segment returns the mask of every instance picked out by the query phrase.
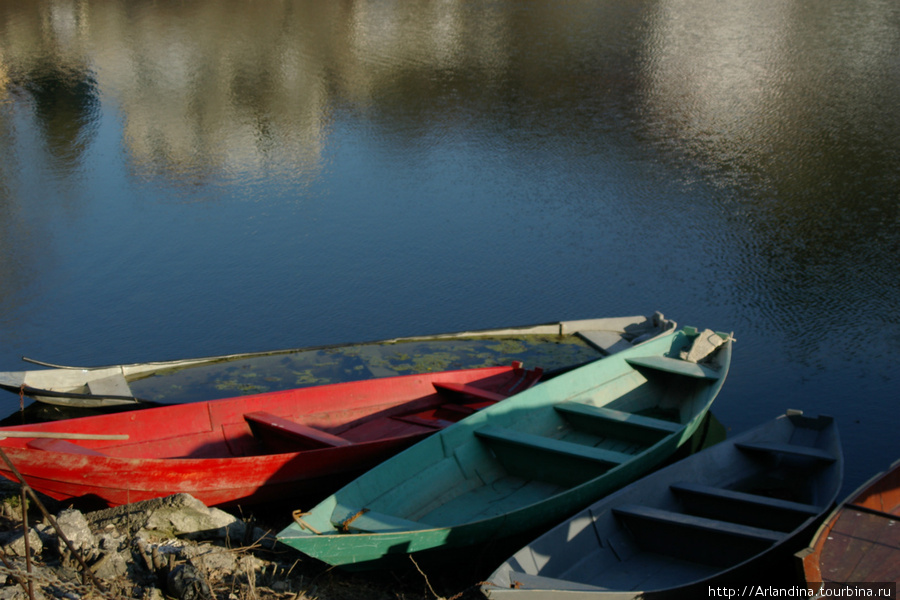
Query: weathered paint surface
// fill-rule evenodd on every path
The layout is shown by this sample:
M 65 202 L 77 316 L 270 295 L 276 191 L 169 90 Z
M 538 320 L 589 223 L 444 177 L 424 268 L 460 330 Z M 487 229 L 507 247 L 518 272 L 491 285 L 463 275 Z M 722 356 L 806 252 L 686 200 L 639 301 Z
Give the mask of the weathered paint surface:
M 511 393 L 534 384 L 536 372 L 510 367 L 492 367 L 353 382 L 60 421 L 0 428 L 0 433 L 29 431 L 61 435 L 59 440 L 38 440 L 18 437 L 0 440 L 0 446 L 32 488 L 56 499 L 93 495 L 112 506 L 186 491 L 208 505 L 257 502 L 294 495 L 300 492 L 325 492 L 336 487 L 335 478 L 356 473 L 465 416 L 454 405 L 467 403 L 473 410 L 484 404 L 480 399 L 437 392 L 435 383 L 464 384 L 492 392 Z M 260 411 L 341 437 L 350 443 L 332 447 L 310 446 L 308 440 L 294 435 L 294 451 L 285 451 L 283 435 L 277 444 L 263 431 L 252 431 L 244 415 Z M 65 433 L 110 434 L 127 435 L 127 440 L 67 440 Z M 5 463 L 0 463 L 0 475 L 14 478 Z

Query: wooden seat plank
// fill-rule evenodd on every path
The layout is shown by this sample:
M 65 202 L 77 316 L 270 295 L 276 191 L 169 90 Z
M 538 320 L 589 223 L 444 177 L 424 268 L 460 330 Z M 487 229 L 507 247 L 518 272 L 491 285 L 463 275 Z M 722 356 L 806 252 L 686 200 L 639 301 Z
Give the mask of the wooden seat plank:
M 415 425 L 418 425 L 432 429 L 437 430 L 443 429 L 453 424 L 453 422 L 431 416 L 431 417 L 418 414 L 412 415 L 400 415 L 391 417 L 392 419 L 403 422 Z
M 449 403 L 445 403 L 439 407 L 438 411 L 445 411 L 459 415 L 463 417 L 473 414 L 479 410 L 471 406 Z
M 503 394 L 486 390 L 475 386 L 450 382 L 442 382 L 434 381 L 433 385 L 437 391 L 448 391 L 471 396 L 477 398 L 497 402 L 509 396 Z
M 743 492 L 690 482 L 678 482 L 669 486 L 675 492 L 683 492 L 692 493 L 724 500 L 731 500 L 742 503 L 800 513 L 811 516 L 819 515 L 823 510 L 816 505 L 790 501 Z
M 654 522 L 655 524 L 704 530 L 745 538 L 774 543 L 784 538 L 785 534 L 781 532 L 696 516 L 635 504 L 625 504 L 613 508 L 613 513 L 624 518 L 635 518 Z
M 93 395 L 97 395 L 101 396 L 105 395 L 129 397 L 134 396 L 124 375 L 120 373 L 101 378 L 91 380 L 87 382 L 88 392 Z
M 580 330 L 575 333 L 596 349 L 607 355 L 610 355 L 631 348 L 632 344 L 623 338 L 622 334 L 614 331 L 596 330 Z
M 824 450 L 814 447 L 785 443 L 770 443 L 742 442 L 735 445 L 741 450 L 755 452 L 761 452 L 773 454 L 784 454 L 813 459 L 824 462 L 835 462 L 836 458 L 830 453 Z
M 275 434 L 288 438 L 294 438 L 305 443 L 321 447 L 338 447 L 352 445 L 351 441 L 336 435 L 262 411 L 243 414 L 244 418 L 251 427 L 255 435 L 265 438 L 267 434 Z
M 689 377 L 714 380 L 720 378 L 720 373 L 710 368 L 698 363 L 662 356 L 653 356 L 629 358 L 627 362 L 633 366 L 648 368 L 660 371 Z
M 652 445 L 667 436 L 675 433 L 682 429 L 683 425 L 679 423 L 583 403 L 566 401 L 555 405 L 554 409 L 564 417 L 576 429 L 609 438 L 623 439 L 647 445 Z
M 632 459 L 633 455 L 555 439 L 494 426 L 487 426 L 475 431 L 476 436 L 483 439 L 503 442 L 560 455 L 581 458 L 614 465 L 625 463 Z
M 682 428 L 682 424 L 671 421 L 648 417 L 622 411 L 582 403 L 570 402 L 564 402 L 553 406 L 556 411 L 564 413 L 575 413 L 585 416 L 593 417 L 618 424 L 656 430 L 666 433 L 674 433 Z

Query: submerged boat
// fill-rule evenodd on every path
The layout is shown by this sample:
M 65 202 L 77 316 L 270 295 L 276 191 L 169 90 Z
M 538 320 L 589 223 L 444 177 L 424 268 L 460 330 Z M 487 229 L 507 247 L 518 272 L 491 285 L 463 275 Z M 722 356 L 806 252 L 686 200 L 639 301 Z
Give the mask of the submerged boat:
M 43 403 L 68 407 L 95 408 L 185 403 L 332 383 L 414 373 L 507 365 L 514 361 L 543 366 L 547 371 L 568 368 L 618 351 L 675 328 L 675 323 L 656 313 L 651 316 L 603 318 L 460 332 L 368 342 L 179 360 L 94 367 L 64 366 L 26 359 L 45 368 L 20 371 L 0 372 L 0 388 Z
M 541 370 L 526 370 L 517 365 L 413 375 L 320 386 L 205 402 L 184 404 L 35 424 L 0 428 L 0 449 L 32 488 L 58 500 L 77 498 L 99 500 L 110 506 L 186 492 L 208 505 L 246 504 L 299 495 L 324 495 L 355 474 L 379 462 L 416 441 L 537 382 Z M 15 481 L 15 475 L 5 461 L 0 461 L 0 474 Z
M 810 546 L 797 554 L 806 583 L 813 585 L 820 584 L 840 589 L 845 583 L 866 584 L 900 584 L 900 459 L 887 470 L 873 477 L 846 498 L 828 517 L 813 537 Z
M 784 416 L 669 465 L 594 503 L 528 544 L 499 567 L 481 588 L 489 598 L 616 600 L 661 597 L 707 597 L 710 583 L 772 551 L 812 524 L 831 508 L 842 481 L 842 454 L 836 426 L 830 416 L 808 417 L 791 410 Z
M 731 335 L 685 328 L 567 372 L 472 415 L 375 467 L 318 504 L 309 513 L 295 512 L 295 521 L 277 535 L 281 542 L 321 561 L 353 569 L 375 567 L 414 552 L 477 545 L 551 524 L 638 477 L 665 460 L 696 431 L 722 386 L 731 361 Z

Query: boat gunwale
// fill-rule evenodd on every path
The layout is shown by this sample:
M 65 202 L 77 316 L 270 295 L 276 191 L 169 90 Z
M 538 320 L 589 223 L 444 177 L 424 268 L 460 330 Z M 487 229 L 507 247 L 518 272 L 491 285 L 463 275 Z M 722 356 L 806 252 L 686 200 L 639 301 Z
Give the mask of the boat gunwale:
M 273 350 L 219 355 L 182 359 L 88 366 L 62 365 L 25 357 L 21 360 L 37 365 L 55 369 L 90 371 L 120 368 L 126 369 L 136 367 L 151 366 L 176 368 L 251 358 L 312 351 L 319 351 L 358 346 L 391 345 L 402 343 L 435 340 L 472 339 L 497 336 L 513 336 L 526 334 L 541 335 L 575 335 L 577 330 L 566 330 L 576 324 L 611 322 L 629 322 L 629 325 L 642 325 L 652 321 L 653 316 L 635 315 L 631 317 L 616 317 L 549 322 L 529 325 L 467 330 L 456 332 L 421 335 L 355 342 L 337 343 Z M 654 338 L 674 331 L 678 325 L 673 321 L 662 317 L 664 327 Z M 626 334 L 625 327 L 617 329 L 602 329 Z

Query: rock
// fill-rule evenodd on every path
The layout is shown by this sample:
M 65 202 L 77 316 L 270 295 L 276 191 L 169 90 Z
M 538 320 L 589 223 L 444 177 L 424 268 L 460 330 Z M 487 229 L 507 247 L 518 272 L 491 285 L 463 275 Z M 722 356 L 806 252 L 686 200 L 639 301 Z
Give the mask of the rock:
M 26 555 L 25 546 L 25 536 L 21 530 L 6 532 L 0 543 L 3 552 L 8 555 L 24 557 Z M 28 542 L 30 551 L 32 556 L 40 555 L 43 550 L 43 542 L 38 532 L 33 528 L 28 528 Z
M 100 558 L 90 566 L 97 577 L 101 579 L 113 579 L 127 575 L 130 558 L 130 553 L 119 552 L 117 547 L 110 547 L 101 543 Z
M 157 588 L 150 588 L 143 590 L 143 600 L 165 600 L 165 596 L 163 592 Z
M 189 560 L 191 564 L 204 571 L 212 573 L 218 576 L 224 574 L 234 572 L 237 566 L 237 562 L 235 552 L 225 548 L 205 544 L 200 546 L 189 546 L 183 549 L 182 556 Z
M 22 587 L 18 585 L 10 586 L 0 589 L 0 600 L 29 600 L 28 595 Z M 39 600 L 45 597 L 38 592 L 35 592 L 35 600 Z
M 29 600 L 29 597 L 21 581 L 16 576 L 8 576 L 4 587 L 0 587 L 0 600 Z M 35 581 L 50 579 L 55 579 L 49 570 L 34 562 L 32 564 L 32 571 Z M 40 585 L 36 583 L 33 587 L 34 595 L 34 600 L 46 600 L 48 596 L 44 591 Z M 25 560 L 18 558 L 13 561 L 13 569 L 24 576 L 26 569 Z
M 96 541 L 89 524 L 82 512 L 76 509 L 69 508 L 64 510 L 57 515 L 56 520 L 62 532 L 76 550 L 80 551 L 88 555 L 92 554 L 96 545 Z M 59 550 L 61 554 L 65 554 L 67 550 L 64 543 L 60 538 L 59 543 Z
M 174 496 L 88 513 L 73 509 L 62 510 L 55 519 L 63 533 L 79 554 L 75 558 L 67 550 L 53 527 L 39 522 L 28 532 L 36 581 L 55 583 L 35 587 L 35 600 L 77 600 L 84 597 L 78 587 L 95 584 L 83 581 L 80 557 L 112 598 L 133 598 L 137 600 L 208 600 L 230 596 L 236 599 L 281 600 L 283 594 L 302 588 L 303 577 L 293 555 L 288 564 L 281 564 L 279 555 L 270 551 L 274 544 L 274 537 L 226 512 L 207 507 L 188 494 Z M 0 546 L 13 563 L 13 572 L 25 572 L 25 561 L 17 555 L 24 551 L 20 522 L 18 528 L 0 535 Z M 0 576 L 0 600 L 28 600 L 25 591 L 13 578 Z M 17 541 L 22 550 L 13 550 Z
M 48 524 L 38 523 L 33 527 L 40 537 L 44 547 L 55 547 L 57 539 L 57 535 L 55 529 Z
M 180 600 L 206 600 L 212 598 L 212 593 L 201 571 L 193 565 L 187 564 L 176 567 L 170 574 L 167 581 L 169 593 Z
M 176 494 L 169 497 L 153 499 L 89 513 L 89 517 L 94 527 L 102 529 L 111 523 L 120 531 L 127 530 L 132 537 L 142 530 L 156 534 L 156 537 L 171 537 L 200 533 L 221 538 L 240 539 L 243 535 L 245 527 L 237 518 L 219 509 L 207 507 L 201 502 L 189 494 Z
M 233 516 L 221 510 L 207 507 L 198 500 L 187 494 L 181 494 L 170 497 L 171 503 L 164 508 L 155 509 L 145 525 L 145 529 L 160 531 L 170 531 L 175 534 L 186 534 L 202 532 L 219 532 L 220 538 L 224 536 L 229 528 L 235 527 L 241 523 Z

